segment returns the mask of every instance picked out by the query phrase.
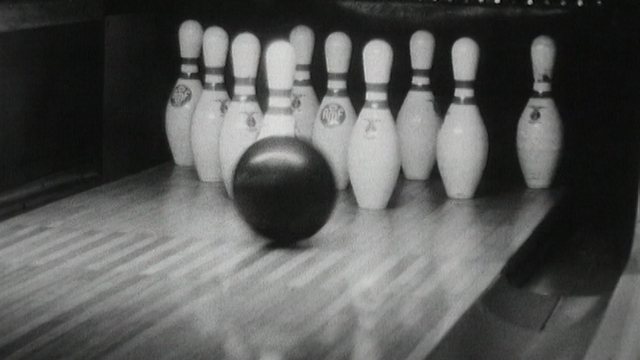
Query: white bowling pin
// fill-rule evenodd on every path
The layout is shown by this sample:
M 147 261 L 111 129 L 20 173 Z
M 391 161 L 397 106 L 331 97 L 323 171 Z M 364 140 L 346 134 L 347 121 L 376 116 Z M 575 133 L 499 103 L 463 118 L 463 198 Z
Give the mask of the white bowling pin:
M 406 179 L 413 180 L 425 180 L 429 177 L 436 160 L 436 147 L 437 137 L 442 121 L 434 106 L 435 98 L 430 86 L 430 71 L 432 64 L 435 42 L 433 35 L 427 31 L 421 30 L 414 33 L 410 41 L 410 51 L 413 74 L 411 87 L 399 111 L 397 122 L 397 126 L 399 137 L 403 173 Z
M 551 89 L 556 50 L 554 41 L 546 36 L 540 36 L 533 41 L 531 48 L 531 53 L 534 77 L 533 93 L 528 102 L 519 120 L 517 131 L 517 151 L 520 164 L 527 186 L 531 188 L 546 188 L 550 186 L 556 170 L 563 143 L 563 128 L 560 116 L 551 94 Z
M 295 137 L 295 132 L 296 124 L 293 115 L 291 100 L 291 93 L 294 80 L 294 74 L 296 66 L 294 50 L 291 44 L 286 41 L 281 40 L 273 42 L 267 49 L 265 56 L 267 83 L 269 90 L 268 107 L 264 117 L 262 127 L 258 136 L 258 140 L 272 136 L 288 136 Z
M 219 152 L 219 138 L 224 115 L 228 107 L 229 97 L 224 82 L 224 70 L 228 49 L 228 35 L 221 27 L 210 27 L 205 32 L 203 38 L 203 54 L 205 66 L 205 79 L 204 90 L 197 105 L 193 116 L 191 132 L 191 140 L 195 166 L 200 179 L 204 181 L 222 181 Z
M 352 132 L 348 153 L 348 164 L 349 174 L 356 199 L 360 208 L 368 209 L 382 209 L 387 206 L 396 184 L 401 165 L 398 140 L 394 120 L 388 106 L 387 97 L 387 89 L 393 57 L 392 47 L 384 40 L 372 40 L 365 47 L 363 53 L 363 63 L 366 86 L 366 92 L 365 103 L 357 119 Z
M 313 144 L 323 153 L 331 167 L 336 181 L 336 188 L 343 191 L 348 186 L 349 180 L 347 160 L 349 141 L 357 115 L 347 92 L 347 74 L 351 57 L 352 45 L 350 38 L 343 32 L 335 32 L 328 36 L 325 45 L 325 53 L 328 76 L 327 92 L 321 103 L 314 122 L 312 137 Z
M 292 92 L 292 100 L 293 112 L 296 123 L 297 136 L 303 139 L 310 140 L 312 135 L 313 123 L 317 113 L 319 105 L 315 91 L 311 83 L 310 66 L 312 58 L 315 40 L 314 32 L 308 27 L 303 25 L 299 25 L 292 30 L 290 34 L 290 42 L 294 49 L 296 58 L 296 64 L 295 79 Z
M 194 162 L 191 141 L 191 126 L 193 113 L 202 93 L 202 86 L 199 76 L 198 61 L 201 52 L 203 32 L 202 26 L 195 20 L 187 20 L 181 24 L 179 31 L 180 54 L 182 59 L 181 74 L 174 87 L 166 108 L 165 125 L 168 141 L 174 161 L 178 166 L 193 166 Z
M 237 163 L 246 150 L 256 141 L 262 123 L 263 113 L 257 101 L 255 83 L 260 57 L 260 44 L 258 38 L 250 33 L 242 33 L 235 38 L 231 47 L 231 57 L 235 81 L 234 88 L 234 95 L 225 116 L 220 134 L 220 162 L 222 176 L 228 195 L 232 197 L 232 181 Z
M 452 50 L 452 58 L 455 83 L 455 91 L 453 101 L 446 114 L 437 141 L 437 161 L 447 195 L 451 198 L 466 199 L 473 197 L 482 176 L 486 163 L 488 152 L 488 135 L 478 108 L 476 104 L 473 85 L 475 81 L 479 56 L 479 48 L 476 42 L 469 38 L 461 38 L 454 43 Z

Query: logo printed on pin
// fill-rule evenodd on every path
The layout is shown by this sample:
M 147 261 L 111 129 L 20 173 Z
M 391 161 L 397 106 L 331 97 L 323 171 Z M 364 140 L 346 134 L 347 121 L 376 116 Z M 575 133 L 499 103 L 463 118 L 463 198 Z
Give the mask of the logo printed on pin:
M 365 138 L 369 139 L 373 139 L 377 138 L 377 129 L 374 123 L 378 120 L 372 119 L 364 119 L 369 122 L 365 130 Z
M 229 100 L 225 99 L 226 100 L 220 100 L 220 109 L 221 115 L 225 115 L 229 107 Z
M 254 116 L 255 112 L 250 112 L 252 113 L 243 113 L 248 116 L 247 117 L 245 122 L 250 131 L 253 132 L 257 130 L 256 128 L 257 122 Z
M 529 121 L 530 123 L 534 123 L 538 121 L 539 120 L 541 116 L 540 109 L 542 109 L 542 107 L 535 107 L 531 106 L 532 110 L 533 110 L 530 115 L 530 119 Z
M 181 107 L 191 100 L 192 96 L 192 92 L 190 88 L 183 84 L 179 84 L 174 87 L 171 97 L 170 102 L 173 107 Z
M 346 117 L 346 111 L 341 105 L 337 104 L 327 104 L 321 111 L 320 119 L 322 123 L 325 127 L 331 128 L 336 127 L 340 125 L 345 121 Z
M 294 111 L 300 111 L 301 101 L 302 103 L 301 98 L 304 95 L 293 95 L 292 103 L 292 107 Z

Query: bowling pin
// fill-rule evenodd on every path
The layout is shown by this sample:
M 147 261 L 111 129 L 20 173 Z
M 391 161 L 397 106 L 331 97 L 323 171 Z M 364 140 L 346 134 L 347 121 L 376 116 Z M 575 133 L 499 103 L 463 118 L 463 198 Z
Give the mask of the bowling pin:
M 349 180 L 347 161 L 349 140 L 357 115 L 347 92 L 347 74 L 351 57 L 352 45 L 350 38 L 344 33 L 336 32 L 329 35 L 325 43 L 325 53 L 328 76 L 327 92 L 322 101 L 315 119 L 312 134 L 312 142 L 325 156 L 332 169 L 338 190 L 344 190 L 348 186 Z
M 222 178 L 229 196 L 232 197 L 232 181 L 236 166 L 240 158 L 244 153 L 256 140 L 262 123 L 263 113 L 257 101 L 255 82 L 260 56 L 260 44 L 258 38 L 250 33 L 242 33 L 235 38 L 231 47 L 231 57 L 235 82 L 234 87 L 234 95 L 225 116 L 220 134 L 219 148 Z
M 219 152 L 219 138 L 224 115 L 227 109 L 229 101 L 229 96 L 224 84 L 224 68 L 228 51 L 228 35 L 221 27 L 210 27 L 205 32 L 203 38 L 203 54 L 205 66 L 205 79 L 204 90 L 194 112 L 191 131 L 191 140 L 195 166 L 200 179 L 204 181 L 222 181 Z
M 365 47 L 363 53 L 363 63 L 366 87 L 365 103 L 357 119 L 352 132 L 348 153 L 348 164 L 349 174 L 356 199 L 359 207 L 367 209 L 382 209 L 387 206 L 396 184 L 401 164 L 398 138 L 393 117 L 389 109 L 387 98 L 387 85 L 389 80 L 393 54 L 391 46 L 383 40 L 372 40 Z
M 193 166 L 194 162 L 191 141 L 191 126 L 193 113 L 202 93 L 202 86 L 199 76 L 198 61 L 201 51 L 203 32 L 202 26 L 197 21 L 187 20 L 181 24 L 179 31 L 180 54 L 182 59 L 181 73 L 174 87 L 166 108 L 165 126 L 170 149 L 175 163 L 180 166 Z
M 454 43 L 452 50 L 452 59 L 455 82 L 454 98 L 445 116 L 444 121 L 437 139 L 437 161 L 447 195 L 451 198 L 466 199 L 473 197 L 482 176 L 486 163 L 488 151 L 488 135 L 475 100 L 474 87 L 479 56 L 479 48 L 476 42 L 469 38 L 461 38 Z
M 435 42 L 433 35 L 426 31 L 421 30 L 414 33 L 410 40 L 410 50 L 412 69 L 413 74 L 411 87 L 403 102 L 398 115 L 397 126 L 400 145 L 402 168 L 405 178 L 411 180 L 425 180 L 429 177 L 436 160 L 436 149 L 437 137 L 442 121 L 434 106 L 435 98 L 430 86 L 430 71 L 432 64 Z
M 295 137 L 295 131 L 296 125 L 292 110 L 291 95 L 296 66 L 296 62 L 294 50 L 292 46 L 288 41 L 274 41 L 267 49 L 265 55 L 267 83 L 269 89 L 268 108 L 265 114 L 260 132 L 258 136 L 258 140 L 272 136 L 286 136 Z
M 534 79 L 533 92 L 518 122 L 517 135 L 517 151 L 520 164 L 528 188 L 549 188 L 556 170 L 563 143 L 563 128 L 560 116 L 551 94 L 551 88 L 556 50 L 554 41 L 546 36 L 540 36 L 533 41 L 531 51 Z
M 293 85 L 292 98 L 293 113 L 296 121 L 297 132 L 297 136 L 310 141 L 313 128 L 313 124 L 318 110 L 319 104 L 315 91 L 311 84 L 310 67 L 313 53 L 315 38 L 314 32 L 308 27 L 300 24 L 291 31 L 289 40 L 295 51 L 296 63 L 295 80 Z

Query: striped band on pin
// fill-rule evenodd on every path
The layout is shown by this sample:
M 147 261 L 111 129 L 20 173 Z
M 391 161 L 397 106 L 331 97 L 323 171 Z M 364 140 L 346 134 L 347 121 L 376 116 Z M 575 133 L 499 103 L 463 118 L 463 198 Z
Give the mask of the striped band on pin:
M 476 104 L 476 100 L 475 97 L 463 97 L 455 96 L 453 99 L 452 103 L 454 104 L 461 105 L 474 105 Z
M 364 105 L 363 108 L 372 109 L 379 109 L 384 110 L 389 109 L 389 108 L 387 100 L 366 100 Z
M 234 95 L 232 101 L 237 102 L 256 102 L 256 96 L 254 95 Z
M 474 85 L 474 81 L 473 80 L 467 81 L 462 81 L 456 80 L 455 83 L 455 88 L 464 89 L 473 89 Z
M 291 107 L 281 107 L 271 106 L 267 108 L 267 113 L 274 115 L 292 115 L 293 111 Z
M 205 67 L 205 74 L 210 75 L 223 75 L 224 73 L 224 68 L 222 67 Z
M 552 96 L 552 91 L 548 90 L 549 91 L 535 91 L 535 89 L 532 93 L 531 98 L 551 98 Z
M 419 91 L 432 91 L 430 84 L 412 84 L 410 90 Z
M 236 77 L 234 80 L 236 86 L 239 85 L 243 86 L 243 85 L 247 86 L 251 86 L 255 85 L 255 82 L 256 78 L 252 77 Z
M 412 76 L 425 77 L 429 77 L 430 75 L 430 69 L 412 69 Z
M 204 91 L 205 90 L 222 91 L 227 91 L 223 82 L 209 83 L 211 82 L 205 82 L 203 86 Z
M 198 65 L 198 58 L 181 58 L 182 64 L 183 65 Z
M 366 91 L 369 92 L 387 92 L 387 83 L 367 83 L 366 86 Z
M 295 79 L 293 85 L 296 86 L 311 86 L 311 82 L 310 79 L 299 80 Z
M 271 89 L 270 87 L 269 92 L 269 96 L 272 97 L 281 97 L 290 98 L 292 94 L 292 93 L 291 89 Z
M 346 81 L 347 79 L 347 73 L 328 73 L 327 76 L 329 81 L 333 80 L 336 81 Z
M 196 72 L 192 73 L 182 72 L 181 73 L 179 78 L 181 79 L 190 80 L 199 79 L 199 74 Z
M 343 88 L 339 89 L 335 89 L 329 88 L 327 91 L 327 92 L 326 96 L 331 97 L 347 97 L 348 95 L 347 90 Z

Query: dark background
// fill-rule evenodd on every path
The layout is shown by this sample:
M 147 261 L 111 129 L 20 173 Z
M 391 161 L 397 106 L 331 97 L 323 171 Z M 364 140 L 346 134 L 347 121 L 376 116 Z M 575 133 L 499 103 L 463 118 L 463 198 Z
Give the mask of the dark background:
M 164 132 L 165 104 L 179 71 L 177 29 L 184 19 L 197 19 L 205 27 L 218 24 L 227 30 L 231 39 L 241 31 L 255 32 L 264 47 L 274 38 L 285 38 L 295 25 L 308 24 L 317 34 L 312 69 L 313 84 L 320 98 L 325 92 L 324 38 L 333 31 L 343 31 L 351 36 L 354 47 L 348 84 L 356 110 L 365 102 L 361 55 L 366 41 L 378 37 L 388 40 L 394 48 L 394 61 L 389 90 L 389 103 L 395 116 L 410 85 L 409 38 L 416 29 L 427 29 L 436 36 L 436 49 L 432 76 L 433 88 L 443 113 L 454 94 L 450 54 L 451 45 L 460 36 L 470 36 L 480 44 L 481 54 L 475 94 L 489 134 L 490 152 L 480 196 L 524 185 L 517 160 L 515 144 L 516 124 L 532 89 L 530 45 L 534 38 L 543 33 L 555 38 L 558 50 L 553 93 L 563 119 L 566 145 L 554 186 L 566 190 L 557 218 L 559 232 L 568 234 L 589 226 L 602 234 L 600 242 L 623 262 L 630 243 L 638 186 L 638 69 L 640 45 L 637 7 L 630 1 L 603 1 L 602 7 L 585 0 L 587 6 L 577 7 L 572 0 L 565 7 L 555 0 L 546 5 L 525 6 L 523 1 L 503 1 L 503 5 L 469 5 L 416 2 L 289 0 L 193 1 L 57 0 L 24 2 L 0 1 L 0 78 L 3 82 L 0 91 L 0 194 L 11 194 L 27 185 L 58 176 L 92 180 L 90 186 L 113 180 L 171 160 Z M 264 106 L 266 90 L 263 63 L 258 76 L 258 98 Z M 227 86 L 232 89 L 231 67 L 227 66 Z

